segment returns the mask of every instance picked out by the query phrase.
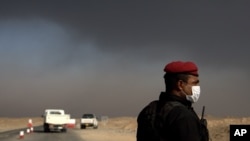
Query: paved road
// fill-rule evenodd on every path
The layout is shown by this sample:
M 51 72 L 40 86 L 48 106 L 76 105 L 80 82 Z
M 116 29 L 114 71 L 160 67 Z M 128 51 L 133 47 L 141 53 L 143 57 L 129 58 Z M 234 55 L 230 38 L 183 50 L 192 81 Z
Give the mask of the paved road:
M 26 132 L 24 136 L 21 140 L 19 137 L 20 128 L 19 130 L 14 130 L 2 133 L 0 133 L 0 141 L 18 141 L 16 140 L 25 141 L 85 141 L 79 137 L 78 136 L 74 131 L 76 129 L 67 129 L 69 130 L 65 133 L 61 132 L 55 132 L 45 133 L 41 127 L 36 127 L 34 131 L 35 132 L 28 134 Z M 25 129 L 24 130 L 25 132 Z

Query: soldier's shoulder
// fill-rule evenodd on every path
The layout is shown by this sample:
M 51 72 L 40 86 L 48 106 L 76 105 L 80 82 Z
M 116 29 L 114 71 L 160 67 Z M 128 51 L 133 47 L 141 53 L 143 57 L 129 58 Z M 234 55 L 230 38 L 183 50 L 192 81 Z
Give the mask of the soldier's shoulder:
M 141 110 L 140 114 L 148 113 L 152 113 L 155 109 L 156 110 L 158 104 L 158 100 L 155 100 L 153 101 L 148 104 Z
M 161 112 L 162 113 L 166 114 L 164 115 L 169 115 L 169 117 L 177 117 L 190 116 L 192 113 L 186 106 L 179 102 L 175 101 L 171 102 L 169 102 L 164 105 Z

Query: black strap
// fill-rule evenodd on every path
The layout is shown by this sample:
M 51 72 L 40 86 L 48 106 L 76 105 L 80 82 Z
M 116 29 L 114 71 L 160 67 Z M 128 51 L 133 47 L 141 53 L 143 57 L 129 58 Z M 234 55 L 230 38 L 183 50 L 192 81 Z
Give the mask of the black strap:
M 159 133 L 162 128 L 163 128 L 166 118 L 170 112 L 171 112 L 174 107 L 179 106 L 185 106 L 179 102 L 175 101 L 167 101 L 169 102 L 161 103 L 159 101 L 157 106 L 158 106 L 155 111 L 155 118 L 153 122 L 152 120 L 152 126 L 156 136 L 160 139 L 158 140 L 162 140 L 160 135 Z
M 167 116 L 172 109 L 177 106 L 184 106 L 184 105 L 177 101 L 168 101 L 170 102 L 166 102 L 162 108 L 160 109 L 160 113 L 165 120 Z

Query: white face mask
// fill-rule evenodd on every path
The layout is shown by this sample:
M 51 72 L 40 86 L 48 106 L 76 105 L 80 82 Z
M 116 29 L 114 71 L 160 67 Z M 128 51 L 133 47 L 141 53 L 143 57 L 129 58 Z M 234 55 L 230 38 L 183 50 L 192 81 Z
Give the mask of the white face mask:
M 201 93 L 200 86 L 192 86 L 192 95 L 186 95 L 186 99 L 191 102 L 193 103 L 197 102 L 200 96 L 200 91 Z

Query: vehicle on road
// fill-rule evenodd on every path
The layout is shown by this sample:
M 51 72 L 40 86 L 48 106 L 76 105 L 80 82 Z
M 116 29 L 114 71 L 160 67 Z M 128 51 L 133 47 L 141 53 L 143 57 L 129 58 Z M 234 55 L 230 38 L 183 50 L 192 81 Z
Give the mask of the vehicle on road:
M 67 125 L 70 119 L 70 115 L 69 114 L 65 114 L 65 111 L 61 109 L 46 109 L 44 112 L 43 116 L 44 120 L 44 125 L 43 123 L 44 130 L 45 132 L 49 132 L 53 130 L 65 132 L 67 131 Z
M 99 128 L 98 127 L 98 121 L 95 115 L 93 114 L 83 114 L 83 115 L 80 121 L 80 125 L 81 129 L 85 129 L 87 127 L 93 127 L 95 129 Z

